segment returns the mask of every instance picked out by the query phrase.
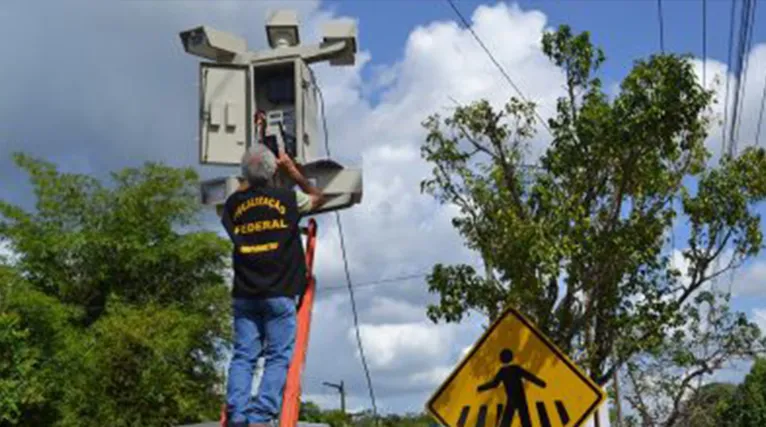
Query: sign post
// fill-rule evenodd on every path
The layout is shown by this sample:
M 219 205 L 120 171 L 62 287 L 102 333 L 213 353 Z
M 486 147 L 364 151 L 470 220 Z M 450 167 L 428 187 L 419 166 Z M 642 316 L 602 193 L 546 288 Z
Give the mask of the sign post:
M 596 384 L 526 318 L 513 308 L 508 308 L 488 329 L 428 402 L 427 409 L 443 425 L 449 427 L 550 427 L 555 426 L 574 427 L 581 426 L 595 412 L 605 399 L 606 393 Z

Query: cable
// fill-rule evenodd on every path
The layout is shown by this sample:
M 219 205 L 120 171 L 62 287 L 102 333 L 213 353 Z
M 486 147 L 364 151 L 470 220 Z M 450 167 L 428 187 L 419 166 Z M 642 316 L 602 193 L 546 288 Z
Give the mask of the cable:
M 658 12 L 659 31 L 660 39 L 660 44 L 661 52 L 663 53 L 665 52 L 664 35 L 664 23 L 662 7 L 662 0 L 657 0 Z
M 349 292 L 356 338 L 361 360 L 365 374 L 371 401 L 373 412 L 373 419 L 376 426 L 378 423 L 378 413 L 375 395 L 371 377 L 364 350 L 363 344 L 361 338 L 356 304 L 353 285 L 351 279 L 344 236 L 340 215 L 337 210 L 335 213 L 339 235 L 342 257 L 347 285 Z M 329 144 L 329 135 L 325 111 L 325 107 L 323 95 L 313 70 L 309 67 L 314 85 L 318 92 L 320 100 L 320 112 L 322 119 L 325 147 L 329 159 L 331 155 Z
M 734 68 L 737 79 L 734 84 L 732 115 L 730 120 L 728 142 L 729 140 L 728 153 L 731 157 L 733 154 L 735 142 L 734 137 L 738 112 L 740 91 L 742 80 L 742 52 L 745 37 L 742 31 L 746 31 L 747 12 L 747 8 L 749 4 L 749 0 L 744 0 L 741 13 L 739 28 L 739 36 L 737 42 L 735 63 Z
M 741 91 L 743 87 L 743 77 L 746 73 L 743 68 L 743 64 L 746 45 L 749 19 L 749 12 L 750 0 L 744 0 L 743 6 L 741 10 L 739 33 L 737 48 L 736 66 L 738 79 L 735 85 L 736 89 L 734 95 L 734 103 L 730 128 L 729 143 L 729 152 L 732 156 L 736 150 L 735 146 L 737 142 L 735 133 L 739 116 Z
M 356 338 L 364 371 L 368 385 L 373 411 L 373 419 L 377 421 L 377 407 L 370 372 L 367 363 L 361 338 L 356 305 L 354 294 L 354 289 L 351 280 L 342 226 L 342 224 L 339 213 L 336 210 L 336 220 L 340 238 L 340 242 L 345 274 L 349 292 L 353 317 Z
M 475 32 L 468 21 L 459 10 L 454 3 L 453 0 L 446 0 L 463 24 L 464 28 L 468 30 L 479 44 L 490 59 L 505 78 L 510 85 L 525 102 L 530 102 L 519 88 L 513 81 L 509 75 L 502 66 L 495 58 L 494 56 Z M 535 109 L 535 114 L 545 129 L 552 135 L 552 131 L 551 130 L 545 121 Z
M 722 143 L 721 154 L 723 155 L 726 151 L 726 133 L 728 114 L 730 81 L 732 72 L 731 67 L 731 61 L 733 45 L 734 25 L 736 4 L 735 0 L 731 0 L 730 17 L 730 29 L 728 51 L 726 85 L 724 108 L 724 114 L 722 126 Z
M 382 284 L 397 283 L 403 282 L 408 280 L 424 278 L 429 275 L 426 273 L 422 273 L 418 274 L 414 274 L 395 277 L 367 282 L 358 283 L 354 285 L 355 289 L 367 287 L 377 286 Z M 320 291 L 337 290 L 346 289 L 346 286 L 331 286 L 329 287 L 325 287 L 320 289 Z
M 743 64 L 741 73 L 743 74 L 741 86 L 741 95 L 740 95 L 738 111 L 734 141 L 734 154 L 736 154 L 736 146 L 739 140 L 739 133 L 742 120 L 742 113 L 744 110 L 745 93 L 747 89 L 747 80 L 749 69 L 749 54 L 752 48 L 753 34 L 755 19 L 755 13 L 757 2 L 753 1 L 748 1 L 748 16 L 743 16 L 746 20 L 746 26 L 744 32 L 744 45 L 741 51 L 742 62 Z
M 702 45 L 703 67 L 702 72 L 703 88 L 706 89 L 706 60 L 707 56 L 706 52 L 707 44 L 707 34 L 706 30 L 707 24 L 707 0 L 702 0 Z
M 764 79 L 764 88 L 762 94 L 759 117 L 756 132 L 755 145 L 758 146 L 759 144 L 759 140 L 760 136 L 764 110 L 764 106 L 766 102 L 766 79 Z

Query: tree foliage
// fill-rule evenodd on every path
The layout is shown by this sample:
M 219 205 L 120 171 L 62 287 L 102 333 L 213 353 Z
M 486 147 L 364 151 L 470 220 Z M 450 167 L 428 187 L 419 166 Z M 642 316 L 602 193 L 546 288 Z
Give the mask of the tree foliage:
M 430 416 L 426 414 L 409 414 L 401 415 L 395 414 L 383 415 L 379 415 L 377 419 L 372 417 L 372 413 L 366 411 L 356 414 L 345 414 L 339 410 L 322 410 L 315 402 L 308 401 L 301 404 L 300 420 L 308 422 L 325 423 L 332 427 L 432 427 L 436 425 Z
M 749 361 L 766 352 L 766 345 L 758 327 L 747 319 L 743 313 L 730 312 L 728 295 L 718 292 L 702 291 L 684 309 L 688 322 L 684 325 L 669 332 L 660 345 L 638 354 L 627 364 L 623 376 L 627 385 L 624 396 L 642 426 L 650 427 L 711 426 L 721 425 L 722 415 L 730 400 L 726 393 L 733 390 L 725 384 L 708 384 L 709 379 L 721 369 L 738 362 Z
M 510 303 L 529 315 L 558 345 L 582 364 L 599 384 L 606 383 L 615 369 L 636 353 L 661 344 L 666 330 L 684 324 L 688 317 L 684 308 L 705 284 L 759 252 L 763 244 L 759 217 L 753 209 L 766 195 L 766 158 L 762 149 L 748 149 L 735 158 L 724 158 L 717 167 L 708 166 L 710 155 L 704 146 L 714 94 L 700 85 L 687 57 L 665 53 L 637 61 L 621 84 L 619 93 L 610 100 L 596 75 L 606 56 L 590 42 L 588 33 L 574 35 L 566 25 L 542 37 L 543 51 L 565 76 L 567 94 L 558 100 L 555 117 L 547 121 L 553 138 L 536 166 L 529 166 L 525 152 L 536 133 L 535 104 L 513 98 L 500 111 L 483 100 L 459 107 L 446 119 L 435 113 L 423 123 L 428 133 L 421 155 L 433 165 L 432 175 L 422 183 L 422 190 L 440 201 L 460 208 L 452 222 L 468 247 L 479 253 L 484 265 L 481 271 L 470 265 L 436 265 L 428 278 L 429 289 L 440 296 L 440 302 L 428 308 L 433 321 L 458 322 L 472 309 L 494 318 Z M 675 218 L 686 219 L 690 232 L 682 253 L 689 270 L 683 272 L 671 264 L 668 246 Z M 727 248 L 733 255 L 718 270 L 712 268 Z
M 642 426 L 665 425 L 707 427 L 749 427 L 762 426 L 766 421 L 766 359 L 757 358 L 741 384 L 718 383 L 709 383 L 697 388 L 688 397 L 674 424 L 657 423 L 651 418 L 647 418 L 642 414 L 626 419 L 626 426 Z M 662 385 L 659 385 L 650 392 L 654 394 Z
M 228 290 L 223 277 L 229 246 L 227 241 L 210 232 L 198 231 L 197 175 L 191 169 L 176 169 L 154 163 L 113 173 L 111 183 L 103 183 L 90 176 L 60 172 L 52 163 L 20 154 L 15 156 L 16 164 L 29 173 L 36 201 L 33 209 L 26 210 L 7 201 L 0 201 L 0 241 L 8 242 L 16 260 L 5 264 L 7 274 L 0 276 L 0 321 L 3 325 L 2 350 L 14 363 L 0 365 L 3 374 L 0 389 L 16 391 L 0 400 L 0 420 L 27 425 L 114 425 L 171 425 L 216 418 L 221 400 L 219 391 L 221 352 L 228 336 Z
M 762 359 L 758 359 L 753 365 L 750 372 L 745 378 L 743 383 L 738 386 L 724 412 L 719 425 L 726 427 L 753 427 L 766 425 L 766 360 Z

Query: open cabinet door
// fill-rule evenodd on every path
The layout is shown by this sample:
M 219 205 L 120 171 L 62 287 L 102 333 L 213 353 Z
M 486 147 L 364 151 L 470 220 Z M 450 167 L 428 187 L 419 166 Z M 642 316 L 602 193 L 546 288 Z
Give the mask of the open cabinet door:
M 238 65 L 202 63 L 200 70 L 200 133 L 199 138 L 200 164 L 239 165 L 250 139 L 251 132 L 249 99 L 251 90 L 248 65 Z
M 308 64 L 304 60 L 298 59 L 295 66 L 296 98 L 298 123 L 296 135 L 297 137 L 297 158 L 300 163 L 304 164 L 317 159 L 319 154 L 319 147 L 324 144 L 324 135 L 320 130 L 318 124 L 319 107 L 318 100 L 318 89 Z

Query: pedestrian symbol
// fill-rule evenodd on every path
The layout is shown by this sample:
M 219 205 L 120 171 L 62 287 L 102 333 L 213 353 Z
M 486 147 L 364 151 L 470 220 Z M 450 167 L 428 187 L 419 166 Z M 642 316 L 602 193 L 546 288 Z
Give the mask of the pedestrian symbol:
M 514 309 L 508 309 L 483 335 L 468 354 L 428 403 L 428 410 L 446 427 L 571 427 L 580 426 L 595 411 L 605 398 L 605 393 L 595 384 L 525 318 Z
M 526 380 L 535 384 L 540 387 L 545 387 L 546 383 L 519 366 L 510 364 L 513 358 L 513 354 L 511 350 L 504 348 L 500 354 L 500 359 L 504 366 L 499 371 L 493 380 L 478 387 L 479 392 L 490 390 L 502 385 L 504 386 L 506 396 L 506 400 L 499 427 L 510 427 L 514 416 L 517 410 L 523 427 L 531 427 L 531 423 L 523 381 Z

